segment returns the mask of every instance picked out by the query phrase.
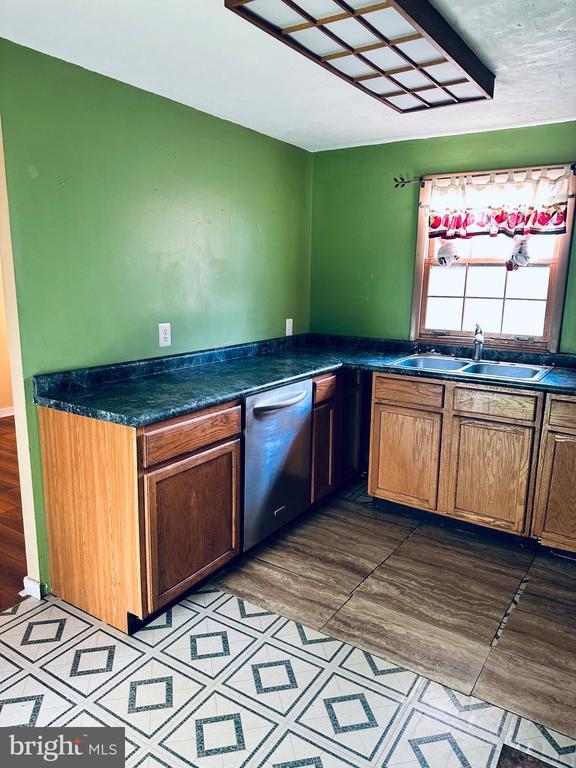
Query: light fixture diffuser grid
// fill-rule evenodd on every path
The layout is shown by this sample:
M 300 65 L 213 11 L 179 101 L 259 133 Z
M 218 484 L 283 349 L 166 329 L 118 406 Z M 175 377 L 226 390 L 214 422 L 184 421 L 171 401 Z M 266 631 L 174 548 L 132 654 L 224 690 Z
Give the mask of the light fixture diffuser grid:
M 384 2 L 329 0 L 225 0 L 226 7 L 370 96 L 399 113 L 419 112 L 448 105 L 487 100 L 493 97 L 494 75 L 431 5 L 425 0 L 388 0 Z M 379 88 L 369 82 L 377 79 Z

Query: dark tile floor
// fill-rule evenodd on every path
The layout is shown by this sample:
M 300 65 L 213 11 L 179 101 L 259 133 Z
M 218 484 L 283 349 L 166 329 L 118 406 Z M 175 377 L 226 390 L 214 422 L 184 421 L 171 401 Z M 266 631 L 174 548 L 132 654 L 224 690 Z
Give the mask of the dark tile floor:
M 11 606 L 20 599 L 19 594 L 23 587 L 23 578 L 26 573 L 26 565 L 18 466 L 16 447 L 16 435 L 13 417 L 0 418 L 0 611 Z
M 505 745 L 502 750 L 497 768 L 544 768 L 546 764 L 534 756 L 524 753 Z
M 218 580 L 219 585 L 229 592 L 389 660 L 462 693 L 478 697 L 574 737 L 576 733 L 576 638 L 576 561 L 542 553 L 537 554 L 513 541 L 496 539 L 479 529 L 474 533 L 433 524 L 371 504 L 361 485 L 352 490 L 352 500 L 333 499 L 256 549 Z

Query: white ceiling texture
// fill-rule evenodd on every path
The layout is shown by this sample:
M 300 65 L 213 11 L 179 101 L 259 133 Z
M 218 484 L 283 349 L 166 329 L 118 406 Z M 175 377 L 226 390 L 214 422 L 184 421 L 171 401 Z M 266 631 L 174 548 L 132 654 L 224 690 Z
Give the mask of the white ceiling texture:
M 225 8 L 223 0 L 0 0 L 0 36 L 31 48 L 245 126 L 312 151 L 398 140 L 571 120 L 576 118 L 576 1 L 567 0 L 433 0 L 434 5 L 496 75 L 495 100 L 439 108 L 427 113 L 397 114 L 279 42 Z

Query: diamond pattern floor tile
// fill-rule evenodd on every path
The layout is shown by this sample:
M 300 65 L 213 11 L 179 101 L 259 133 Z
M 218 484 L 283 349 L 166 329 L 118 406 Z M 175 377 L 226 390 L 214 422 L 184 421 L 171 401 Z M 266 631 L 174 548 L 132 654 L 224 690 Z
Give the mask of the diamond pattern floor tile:
M 46 600 L 38 600 L 32 597 L 28 597 L 10 608 L 0 612 L 0 632 L 9 625 L 25 615 L 44 606 L 46 606 L 47 602 Z
M 418 702 L 425 704 L 437 714 L 450 716 L 467 724 L 479 728 L 496 737 L 502 736 L 508 717 L 507 712 L 495 706 L 475 698 L 463 695 L 447 687 L 428 680 L 418 698 Z
M 516 717 L 508 732 L 507 743 L 511 746 L 526 752 L 546 762 L 559 768 L 576 768 L 576 740 L 563 735 L 553 730 L 521 717 Z
M 109 723 L 86 710 L 82 710 L 69 718 L 66 716 L 58 721 L 56 724 L 63 727 L 74 727 L 80 729 L 90 727 L 106 727 L 110 724 L 115 726 L 119 725 L 115 722 Z M 125 760 L 128 760 L 136 754 L 141 747 L 126 736 L 125 741 Z
M 276 614 L 255 605 L 246 600 L 232 596 L 214 610 L 214 614 L 224 616 L 243 625 L 259 632 L 265 632 L 276 623 L 280 621 L 280 617 Z
M 165 612 L 138 631 L 132 636 L 149 646 L 155 647 L 171 636 L 178 630 L 197 616 L 199 612 L 184 604 L 178 604 Z
M 356 764 L 325 749 L 311 741 L 300 736 L 292 731 L 287 731 L 260 764 L 258 768 L 269 768 L 273 766 L 277 768 L 356 768 Z
M 317 631 L 294 621 L 288 620 L 274 633 L 274 637 L 291 646 L 321 659 L 328 661 L 332 661 L 340 650 L 344 647 L 343 643 Z
M 395 692 L 404 696 L 410 696 L 416 685 L 421 678 L 416 674 L 360 649 L 352 648 L 340 664 L 340 668 L 351 672 L 381 687 Z
M 276 722 L 261 715 L 252 709 L 218 693 L 214 693 L 181 721 L 167 736 L 162 739 L 161 744 L 168 752 L 181 758 L 189 765 L 199 768 L 243 768 L 249 765 L 250 759 L 277 726 Z
M 22 621 L 8 627 L 0 636 L 0 642 L 28 660 L 33 662 L 46 656 L 70 640 L 91 628 L 91 624 L 68 611 L 58 604 L 51 604 Z
M 448 768 L 496 768 L 503 743 L 556 768 L 576 768 L 576 742 L 566 736 L 418 676 L 385 660 L 207 585 L 178 604 L 168 609 L 130 638 L 55 598 L 27 599 L 0 616 L 0 725 L 126 726 L 126 768 Z
M 49 726 L 66 712 L 74 708 L 74 702 L 34 675 L 30 674 L 0 691 L 0 727 L 15 726 Z
M 190 604 L 202 608 L 213 607 L 217 601 L 224 597 L 225 593 L 218 589 L 209 585 L 206 585 L 192 594 L 183 601 L 184 604 Z
M 350 753 L 368 760 L 372 759 L 396 720 L 402 707 L 402 703 L 386 694 L 368 688 L 337 674 L 332 674 L 313 700 L 297 718 L 297 722 L 312 733 L 327 739 L 335 745 L 343 748 Z
M 133 768 L 172 768 L 170 763 L 165 762 L 156 756 L 150 753 L 148 753 L 135 763 L 133 763 Z
M 322 667 L 300 658 L 270 644 L 266 643 L 260 647 L 229 677 L 225 680 L 224 685 L 281 714 L 286 715 L 306 693 L 322 672 Z
M 107 692 L 97 699 L 97 705 L 146 737 L 151 737 L 156 733 L 205 687 L 193 678 L 178 671 L 164 662 L 152 659 L 147 662 L 113 685 Z
M 495 768 L 498 754 L 498 739 L 483 738 L 470 731 L 455 727 L 439 718 L 427 714 L 414 707 L 409 713 L 390 747 L 386 747 L 382 768 L 395 768 L 401 766 L 405 768 Z
M 143 652 L 103 630 L 98 630 L 42 665 L 42 669 L 63 682 L 82 695 L 86 696 L 96 691 L 111 680 L 123 670 L 143 655 Z
M 12 661 L 2 654 L 0 654 L 0 686 L 3 685 L 22 670 L 22 667 Z
M 162 653 L 211 678 L 215 678 L 256 641 L 255 637 L 237 628 L 232 627 L 209 616 L 203 618 L 189 627 L 172 642 L 163 649 Z

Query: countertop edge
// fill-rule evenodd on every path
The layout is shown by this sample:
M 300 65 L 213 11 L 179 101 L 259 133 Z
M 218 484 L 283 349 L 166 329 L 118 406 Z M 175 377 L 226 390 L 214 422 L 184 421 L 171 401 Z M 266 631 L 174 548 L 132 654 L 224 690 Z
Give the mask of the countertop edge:
M 341 369 L 345 364 L 339 363 L 315 367 L 300 374 L 270 381 L 258 386 L 245 388 L 240 390 L 231 390 L 216 396 L 207 395 L 200 400 L 184 402 L 172 408 L 150 413 L 141 417 L 132 417 L 119 412 L 108 411 L 75 404 L 65 400 L 38 395 L 33 396 L 36 405 L 77 415 L 118 424 L 135 428 L 143 427 L 163 421 L 181 416 L 238 399 L 240 399 L 281 386 L 289 384 L 322 374 Z
M 230 401 L 247 397 L 273 388 L 344 368 L 360 369 L 364 371 L 438 380 L 508 388 L 514 389 L 576 396 L 576 371 L 574 386 L 557 384 L 546 381 L 547 377 L 565 369 L 553 369 L 537 382 L 505 380 L 497 377 L 482 377 L 471 375 L 463 376 L 458 374 L 397 367 L 392 361 L 380 364 L 373 359 L 363 362 L 342 351 L 340 355 L 335 354 L 340 360 L 321 365 L 313 366 L 295 375 L 270 380 L 256 386 L 228 390 L 215 395 L 208 393 L 203 397 L 181 402 L 173 407 L 156 410 L 150 409 L 141 416 L 133 416 L 119 411 L 105 410 L 75 403 L 60 397 L 51 397 L 34 393 L 34 402 L 38 405 L 48 408 L 135 428 L 143 427 L 169 419 L 181 416 Z M 404 353 L 388 356 L 399 360 L 405 357 Z M 225 366 L 226 360 L 215 364 Z

